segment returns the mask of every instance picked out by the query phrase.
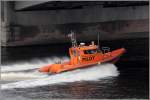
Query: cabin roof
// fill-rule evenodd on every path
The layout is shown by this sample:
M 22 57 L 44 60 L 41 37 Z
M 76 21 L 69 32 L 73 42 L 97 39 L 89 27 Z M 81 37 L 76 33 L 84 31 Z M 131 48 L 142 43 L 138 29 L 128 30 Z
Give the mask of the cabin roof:
M 95 45 L 91 45 L 87 46 L 79 46 L 74 48 L 73 46 L 72 49 L 73 49 L 86 50 L 97 49 L 97 46 Z

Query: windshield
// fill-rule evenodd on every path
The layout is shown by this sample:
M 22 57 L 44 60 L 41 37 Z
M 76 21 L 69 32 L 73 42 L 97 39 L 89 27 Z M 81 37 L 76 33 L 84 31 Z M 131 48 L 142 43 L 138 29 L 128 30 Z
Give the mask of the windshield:
M 93 54 L 97 53 L 97 49 L 93 49 L 89 50 L 84 50 L 84 54 Z

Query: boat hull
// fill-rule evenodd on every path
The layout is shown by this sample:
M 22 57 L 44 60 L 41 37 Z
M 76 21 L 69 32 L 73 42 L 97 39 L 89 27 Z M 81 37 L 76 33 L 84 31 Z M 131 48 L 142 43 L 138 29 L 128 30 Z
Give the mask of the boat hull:
M 97 61 L 90 62 L 82 64 L 78 64 L 74 65 L 75 64 L 70 64 L 70 61 L 60 64 L 57 64 L 47 65 L 39 69 L 40 72 L 51 73 L 58 73 L 71 70 L 79 68 L 83 68 L 88 67 L 94 65 L 105 63 L 115 63 L 125 51 L 125 49 L 123 48 L 115 50 L 114 51 L 102 54 L 101 57 L 103 59 L 101 59 Z

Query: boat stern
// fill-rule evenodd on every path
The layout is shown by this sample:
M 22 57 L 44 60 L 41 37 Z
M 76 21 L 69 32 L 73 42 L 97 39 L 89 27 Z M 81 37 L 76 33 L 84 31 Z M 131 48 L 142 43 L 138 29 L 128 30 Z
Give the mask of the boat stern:
M 52 65 L 48 65 L 44 66 L 38 69 L 39 73 L 40 72 L 48 73 L 51 66 Z

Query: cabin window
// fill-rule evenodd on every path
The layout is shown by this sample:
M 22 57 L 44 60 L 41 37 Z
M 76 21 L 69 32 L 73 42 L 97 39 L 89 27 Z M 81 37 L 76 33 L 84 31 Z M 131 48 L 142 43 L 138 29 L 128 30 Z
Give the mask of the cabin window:
M 72 55 L 75 56 L 76 56 L 76 51 L 74 50 L 72 50 Z
M 91 49 L 93 50 L 84 50 L 84 54 L 93 54 L 97 53 L 97 50 L 95 49 Z

